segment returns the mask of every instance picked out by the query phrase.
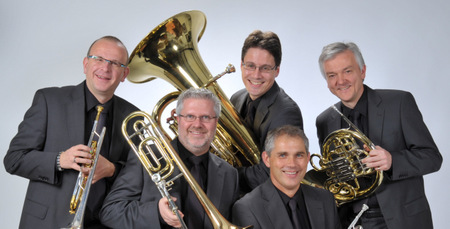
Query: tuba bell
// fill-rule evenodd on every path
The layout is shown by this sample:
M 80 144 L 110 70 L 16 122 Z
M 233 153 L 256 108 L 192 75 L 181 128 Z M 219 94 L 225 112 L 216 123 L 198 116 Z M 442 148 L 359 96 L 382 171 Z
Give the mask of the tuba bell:
M 154 29 L 139 43 L 130 56 L 129 64 L 130 72 L 127 78 L 134 83 L 143 83 L 148 82 L 159 77 L 170 83 L 178 90 L 165 96 L 156 104 L 152 116 L 159 124 L 161 120 L 161 114 L 168 104 L 176 99 L 181 92 L 191 87 L 198 88 L 203 87 L 213 92 L 221 101 L 222 109 L 214 141 L 211 145 L 217 155 L 236 167 L 257 164 L 260 160 L 260 152 L 253 139 L 253 133 L 245 127 L 238 113 L 218 84 L 216 80 L 225 74 L 234 72 L 234 67 L 230 66 L 222 73 L 213 78 L 199 54 L 197 44 L 203 34 L 206 24 L 206 16 L 200 11 L 186 11 L 178 14 L 164 21 Z M 176 133 L 176 121 L 172 120 L 170 129 Z M 163 129 L 165 136 L 169 136 Z
M 375 149 L 374 144 L 349 120 L 334 106 L 331 107 L 349 124 L 349 129 L 339 129 L 329 134 L 322 145 L 322 155 L 312 153 L 310 163 L 313 169 L 307 172 L 302 183 L 313 186 L 329 190 L 334 196 L 338 206 L 350 202 L 366 197 L 374 193 L 382 182 L 383 178 L 383 173 L 367 166 L 360 161 L 370 154 L 362 147 L 367 146 L 371 150 Z M 319 160 L 319 166 L 316 165 L 313 160 L 316 156 Z M 350 131 L 350 127 L 354 129 Z

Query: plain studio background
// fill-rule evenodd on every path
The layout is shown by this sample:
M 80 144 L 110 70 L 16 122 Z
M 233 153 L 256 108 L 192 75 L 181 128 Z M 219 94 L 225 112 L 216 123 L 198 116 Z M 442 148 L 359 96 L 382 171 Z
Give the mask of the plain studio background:
M 450 198 L 447 191 L 450 187 L 446 176 L 450 171 L 446 153 L 450 145 L 446 131 L 450 129 L 448 119 L 450 113 L 448 92 L 449 88 L 447 67 L 450 62 L 450 13 L 450 1 L 444 0 L 420 1 L 416 0 L 380 1 L 335 0 L 321 1 L 235 1 L 179 0 L 165 1 L 45 1 L 18 0 L 0 2 L 0 61 L 3 74 L 0 80 L 0 101 L 2 125 L 0 133 L 0 151 L 3 158 L 24 114 L 31 104 L 35 91 L 41 87 L 72 85 L 80 83 L 84 78 L 82 61 L 91 42 L 104 35 L 114 35 L 121 39 L 131 52 L 146 34 L 169 17 L 186 10 L 202 10 L 206 15 L 208 24 L 199 45 L 199 52 L 211 73 L 215 75 L 223 71 L 229 62 L 237 66 L 237 72 L 223 77 L 218 82 L 228 97 L 243 87 L 239 65 L 242 44 L 247 35 L 255 29 L 270 30 L 278 34 L 282 43 L 283 55 L 278 83 L 300 106 L 303 116 L 306 134 L 311 140 L 311 153 L 319 153 L 314 120 L 318 114 L 338 100 L 328 89 L 319 71 L 317 60 L 323 46 L 335 41 L 352 41 L 359 45 L 367 64 L 366 84 L 373 88 L 387 88 L 407 90 L 413 93 L 427 125 L 444 157 L 444 164 L 439 172 L 425 176 L 426 192 L 432 209 L 435 228 L 446 228 Z M 18 226 L 28 180 L 5 172 L 4 166 L 0 166 L 0 178 L 3 183 L 0 192 L 0 220 L 3 228 L 17 228 Z M 116 94 L 132 102 L 143 110 L 151 112 L 156 102 L 165 94 L 175 89 L 166 82 L 159 79 L 143 84 L 134 84 L 127 81 L 120 85 Z

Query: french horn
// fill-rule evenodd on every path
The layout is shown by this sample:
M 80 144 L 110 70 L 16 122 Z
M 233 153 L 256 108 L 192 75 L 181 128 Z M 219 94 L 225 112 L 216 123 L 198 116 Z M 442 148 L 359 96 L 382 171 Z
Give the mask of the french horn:
M 360 161 L 370 154 L 362 147 L 366 146 L 371 150 L 376 149 L 371 140 L 366 136 L 334 106 L 331 107 L 340 114 L 343 119 L 349 124 L 349 128 L 336 130 L 327 136 L 322 146 L 322 155 L 312 153 L 310 163 L 313 169 L 307 172 L 302 183 L 328 190 L 334 195 L 338 207 L 343 204 L 367 197 L 374 193 L 382 182 L 383 178 L 383 173 L 367 166 Z M 319 160 L 319 166 L 316 165 L 313 160 L 316 156 Z
M 220 116 L 215 138 L 211 146 L 217 155 L 236 167 L 257 164 L 260 160 L 260 152 L 253 139 L 253 133 L 245 127 L 238 113 L 218 84 L 216 80 L 225 74 L 234 72 L 234 67 L 230 66 L 222 73 L 213 78 L 199 54 L 197 44 L 203 34 L 206 24 L 206 16 L 200 11 L 186 11 L 178 14 L 164 21 L 154 29 L 141 41 L 130 55 L 128 80 L 134 83 L 143 83 L 160 78 L 172 84 L 178 91 L 170 93 L 156 104 L 152 116 L 160 124 L 162 113 L 169 103 L 175 100 L 180 92 L 192 87 L 197 88 L 203 87 L 213 92 L 220 99 L 222 106 L 222 112 Z M 177 130 L 176 126 L 171 126 L 171 130 Z M 163 129 L 165 136 L 169 135 Z

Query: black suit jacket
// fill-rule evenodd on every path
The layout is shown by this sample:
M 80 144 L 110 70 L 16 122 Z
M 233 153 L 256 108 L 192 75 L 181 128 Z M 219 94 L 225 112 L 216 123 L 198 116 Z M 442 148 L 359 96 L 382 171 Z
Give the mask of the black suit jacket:
M 276 228 L 291 229 L 293 228 L 289 215 L 277 190 L 269 178 L 266 182 L 259 186 L 239 200 L 234 204 L 232 218 L 233 223 L 239 226 L 245 226 L 254 225 L 253 229 L 272 229 Z M 328 191 L 310 186 L 302 185 L 302 190 L 304 197 L 308 218 L 312 229 L 322 229 L 341 228 L 339 219 L 333 195 Z
M 158 208 L 158 202 L 162 197 L 155 184 L 134 153 L 130 151 L 126 165 L 119 175 L 111 191 L 106 198 L 100 216 L 102 223 L 112 228 L 168 228 L 167 225 L 160 224 L 160 216 Z M 208 153 L 209 156 L 206 193 L 208 197 L 223 216 L 228 219 L 231 217 L 231 212 L 232 204 L 238 199 L 238 173 L 232 166 L 212 153 Z M 185 181 L 181 178 L 174 181 L 170 194 L 177 198 L 176 204 L 180 208 L 183 204 L 180 191 L 180 183 Z M 170 143 L 178 153 L 177 141 L 177 138 Z M 209 220 L 205 215 L 204 228 L 213 228 L 208 226 Z M 179 174 L 178 168 L 175 168 L 174 175 Z
M 59 228 L 68 226 L 73 221 L 73 215 L 69 215 L 69 204 L 79 172 L 74 170 L 66 170 L 59 172 L 56 167 L 56 158 L 58 153 L 78 144 L 87 144 L 84 139 L 85 131 L 85 96 L 84 82 L 76 86 L 68 86 L 60 88 L 51 88 L 41 89 L 36 92 L 32 105 L 25 114 L 24 119 L 19 126 L 18 133 L 12 140 L 8 151 L 4 159 L 5 168 L 9 173 L 29 179 L 29 182 L 19 228 Z M 110 151 L 108 160 L 116 164 L 116 173 L 121 169 L 120 164 L 124 164 L 130 149 L 128 145 L 123 139 L 121 132 L 121 123 L 126 116 L 137 108 L 121 98 L 113 96 L 114 104 Z M 106 191 L 110 188 L 115 177 L 106 179 Z
M 275 81 L 272 87 L 264 96 L 260 102 L 255 114 L 254 122 L 251 130 L 255 136 L 255 142 L 262 154 L 266 137 L 270 130 L 286 125 L 290 125 L 297 126 L 303 129 L 303 122 L 301 112 L 296 102 L 292 99 L 280 88 Z M 269 176 L 269 169 L 261 161 L 259 164 L 248 167 L 239 168 L 240 179 L 242 190 L 243 192 L 247 192 L 264 182 Z M 241 114 L 248 96 L 246 89 L 242 89 L 235 93 L 230 100 L 235 107 L 237 111 Z
M 384 172 L 384 181 L 377 190 L 375 194 L 388 227 L 398 229 L 405 228 L 433 228 L 430 208 L 425 194 L 424 187 L 423 175 L 440 170 L 442 162 L 442 157 L 428 129 L 425 124 L 412 94 L 408 92 L 396 90 L 373 90 L 366 86 L 368 97 L 368 131 L 367 135 L 374 144 L 380 146 L 390 152 L 392 156 L 392 165 L 390 170 Z M 341 128 L 341 116 L 330 107 L 317 117 L 316 124 L 319 142 L 321 146 L 327 135 L 333 131 Z M 335 105 L 341 110 L 342 103 L 340 102 Z

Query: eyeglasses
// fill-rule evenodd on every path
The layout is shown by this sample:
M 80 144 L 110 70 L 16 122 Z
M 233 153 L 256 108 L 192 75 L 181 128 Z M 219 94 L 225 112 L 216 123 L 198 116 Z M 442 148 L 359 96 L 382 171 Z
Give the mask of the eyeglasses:
M 277 66 L 264 65 L 257 67 L 255 64 L 251 63 L 242 63 L 242 67 L 243 66 L 245 70 L 251 71 L 255 71 L 258 68 L 260 72 L 265 73 L 269 73 L 274 70 L 275 70 Z
M 205 115 L 201 116 L 196 116 L 188 114 L 189 115 L 183 115 L 179 114 L 178 116 L 182 117 L 188 122 L 193 122 L 198 118 L 200 121 L 204 123 L 208 123 L 217 118 L 216 116 L 212 117 L 212 116 Z
M 118 62 L 109 60 L 99 56 L 91 55 L 90 56 L 86 56 L 89 58 L 94 60 L 98 63 L 105 63 L 103 62 L 110 63 L 113 67 L 120 68 L 126 68 L 127 66 Z

